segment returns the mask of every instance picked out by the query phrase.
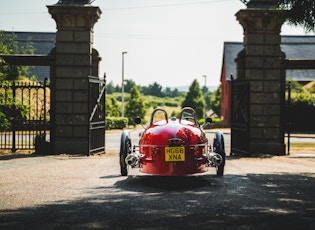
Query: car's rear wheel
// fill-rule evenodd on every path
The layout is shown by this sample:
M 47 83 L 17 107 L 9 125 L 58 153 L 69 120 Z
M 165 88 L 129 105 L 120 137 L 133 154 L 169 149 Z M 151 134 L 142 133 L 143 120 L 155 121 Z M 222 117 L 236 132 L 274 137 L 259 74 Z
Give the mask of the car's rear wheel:
M 222 159 L 222 163 L 218 166 L 216 166 L 216 172 L 217 176 L 223 176 L 224 174 L 225 160 L 226 156 L 225 152 L 224 141 L 223 133 L 220 131 L 216 131 L 214 140 L 213 141 L 214 152 L 215 152 L 221 155 Z
M 131 153 L 131 140 L 127 131 L 124 131 L 121 135 L 120 152 L 119 154 L 120 164 L 121 175 L 123 176 L 127 176 L 128 174 L 128 166 L 126 162 L 125 161 L 126 157 Z

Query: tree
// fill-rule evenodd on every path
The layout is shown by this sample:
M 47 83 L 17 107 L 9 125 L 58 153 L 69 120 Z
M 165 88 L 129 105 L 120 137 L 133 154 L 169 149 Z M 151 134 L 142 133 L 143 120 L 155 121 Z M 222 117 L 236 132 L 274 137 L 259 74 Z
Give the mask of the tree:
M 109 94 L 113 94 L 111 93 L 115 92 L 115 87 L 113 81 L 110 81 L 110 82 L 106 84 L 106 93 Z
M 208 91 L 208 87 L 204 86 L 203 85 L 202 90 L 203 94 L 205 95 Z
M 106 97 L 106 116 L 109 117 L 120 117 L 121 115 L 121 106 L 120 106 L 115 98 L 111 96 L 112 97 Z
M 208 110 L 211 109 L 211 99 L 213 92 L 207 92 L 205 96 L 206 109 Z
M 182 107 L 189 107 L 193 108 L 196 112 L 198 120 L 204 117 L 204 108 L 205 104 L 204 97 L 201 90 L 200 86 L 197 80 L 195 79 L 192 83 L 189 88 L 189 90 L 183 102 L 182 103 Z
M 125 80 L 124 91 L 128 93 L 130 93 L 131 90 L 134 85 L 136 85 L 136 83 L 132 80 Z
M 169 96 L 169 97 L 173 96 L 172 93 L 172 91 L 170 87 L 166 87 L 163 92 L 164 96 Z
M 0 131 L 5 131 L 9 128 L 11 124 L 7 118 L 5 114 L 0 111 Z
M 222 86 L 220 85 L 213 93 L 210 100 L 211 109 L 218 115 L 221 115 L 221 98 L 222 90 Z
M 289 24 L 297 26 L 301 26 L 304 28 L 306 32 L 315 31 L 315 1 L 313 0 L 278 0 L 278 4 L 280 8 L 281 9 L 285 10 L 285 16 L 288 21 Z
M 13 32 L 10 36 L 6 35 L 1 31 L 0 32 L 0 53 L 3 54 L 34 54 L 34 50 L 33 43 L 29 41 L 24 45 L 19 46 L 17 41 L 16 40 L 16 36 Z M 28 74 L 29 66 L 21 66 L 7 65 L 0 57 L 0 81 L 3 80 L 14 80 L 18 79 L 19 76 L 27 76 Z
M 315 31 L 315 1 L 313 0 L 274 0 L 275 7 L 276 7 L 281 10 L 283 10 L 283 16 L 285 17 L 289 24 L 296 26 L 302 26 L 305 30 L 307 32 Z M 239 0 L 242 2 L 247 5 L 250 1 L 255 1 L 253 0 Z
M 179 92 L 177 88 L 173 88 L 175 89 L 173 91 L 170 87 L 166 87 L 163 91 L 162 93 L 164 97 L 175 97 L 179 96 Z
M 18 74 L 18 70 L 16 66 L 11 66 L 6 64 L 4 60 L 1 57 L 0 60 L 0 81 L 2 81 L 13 78 L 18 78 L 19 72 Z M 1 30 L 0 33 L 0 53 L 3 54 L 11 54 L 17 50 L 17 46 L 16 41 L 15 43 L 13 39 L 9 39 L 7 36 L 6 38 Z
M 0 92 L 0 129 L 1 131 L 9 129 L 13 122 L 18 120 L 22 120 L 26 117 L 29 112 L 29 108 L 14 99 L 11 91 L 4 90 Z M 33 47 L 32 43 L 28 43 L 24 46 L 19 47 L 16 41 L 16 37 L 14 33 L 10 36 L 6 35 L 0 30 L 0 54 L 28 54 L 26 53 L 33 54 Z M 5 85 L 9 89 L 11 83 L 7 80 L 16 80 L 19 76 L 27 74 L 29 66 L 18 66 L 10 65 L 6 64 L 2 58 L 0 58 L 0 82 L 3 89 Z
M 131 90 L 130 95 L 130 97 L 128 102 L 126 105 L 126 111 L 125 113 L 128 118 L 128 121 L 129 125 L 134 124 L 134 121 L 136 117 L 141 117 L 139 118 L 143 119 L 146 113 L 145 105 L 144 100 L 141 95 L 136 85 L 135 84 Z
M 153 82 L 155 83 L 149 85 L 146 92 L 146 95 L 150 95 L 160 97 L 164 96 L 163 95 L 162 90 L 162 86 L 160 85 L 156 82 Z
M 303 93 L 304 89 L 303 91 L 303 86 L 299 83 L 291 78 L 287 78 L 286 80 L 286 84 L 287 86 L 290 81 L 291 92 L 294 93 L 292 92 L 297 93 Z

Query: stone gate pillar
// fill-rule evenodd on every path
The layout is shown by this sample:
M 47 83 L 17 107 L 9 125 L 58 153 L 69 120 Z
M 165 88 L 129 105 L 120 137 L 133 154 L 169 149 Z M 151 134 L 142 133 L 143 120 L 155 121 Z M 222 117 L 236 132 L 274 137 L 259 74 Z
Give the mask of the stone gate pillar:
M 243 27 L 244 31 L 244 48 L 239 54 L 236 60 L 237 64 L 237 79 L 243 79 L 249 81 L 249 94 L 248 117 L 247 121 L 248 131 L 248 154 L 255 154 L 260 153 L 267 154 L 281 155 L 285 154 L 283 111 L 284 105 L 285 69 L 284 64 L 285 56 L 280 47 L 281 41 L 280 30 L 284 21 L 279 12 L 274 7 L 274 0 L 252 0 L 247 5 L 247 9 L 241 10 L 236 14 L 237 19 Z
M 89 81 L 88 76 L 94 74 L 98 74 L 98 66 L 99 58 L 94 57 L 98 55 L 97 51 L 93 49 L 93 27 L 99 18 L 101 13 L 100 9 L 88 3 L 90 1 L 60 1 L 55 5 L 47 6 L 50 14 L 55 21 L 57 26 L 56 41 L 56 46 L 53 52 L 55 62 L 51 69 L 51 141 L 54 153 L 87 154 L 89 150 L 89 118 L 90 114 L 88 97 Z

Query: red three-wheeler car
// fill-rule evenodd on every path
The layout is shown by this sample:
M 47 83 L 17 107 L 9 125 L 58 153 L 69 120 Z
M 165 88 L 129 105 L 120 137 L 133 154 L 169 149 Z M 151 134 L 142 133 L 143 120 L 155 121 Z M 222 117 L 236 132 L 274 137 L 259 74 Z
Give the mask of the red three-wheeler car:
M 209 145 L 208 140 L 204 131 L 197 122 L 195 110 L 189 107 L 184 107 L 180 113 L 179 118 L 172 117 L 168 118 L 167 112 L 161 108 L 155 109 L 152 113 L 150 122 L 148 127 L 139 133 L 140 138 L 137 145 L 132 145 L 129 131 L 125 130 L 121 135 L 120 156 L 120 167 L 122 176 L 128 176 L 128 167 L 135 168 L 139 168 L 140 172 L 153 175 L 168 176 L 182 176 L 206 172 L 209 167 L 215 167 L 217 176 L 223 176 L 224 172 L 225 160 L 224 140 L 223 133 L 219 130 L 215 132 L 215 136 L 213 140 L 213 146 Z M 137 118 L 135 123 L 140 124 L 141 119 Z M 206 122 L 209 123 L 213 120 L 207 117 Z

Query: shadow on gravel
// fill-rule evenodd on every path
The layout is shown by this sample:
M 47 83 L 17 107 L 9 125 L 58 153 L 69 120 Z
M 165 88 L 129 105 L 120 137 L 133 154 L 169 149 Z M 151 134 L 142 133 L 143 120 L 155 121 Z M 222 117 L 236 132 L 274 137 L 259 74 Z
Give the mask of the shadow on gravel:
M 0 217 L 0 229 L 155 229 L 255 229 L 315 229 L 315 181 L 314 174 L 250 174 L 245 176 L 241 175 L 227 175 L 222 178 L 210 175 L 182 178 L 134 176 L 118 181 L 112 185 L 102 186 L 85 190 L 80 200 L 62 200 L 58 202 L 16 210 L 1 210 Z M 104 177 L 104 181 L 110 178 Z
M 44 156 L 42 155 L 37 154 L 33 153 L 23 154 L 13 153 L 15 154 L 9 154 L 1 155 L 0 153 L 0 161 L 3 160 L 10 160 L 14 159 L 27 158 L 33 157 Z
M 212 177 L 210 175 L 190 176 L 180 176 L 176 177 L 172 176 L 149 176 L 141 175 L 139 176 L 132 176 L 126 177 L 126 180 L 122 180 L 117 182 L 115 186 L 123 190 L 134 191 L 139 191 L 139 187 L 142 191 L 144 188 L 151 191 L 161 192 L 180 191 L 185 192 L 183 191 L 197 190 L 203 187 L 210 187 L 218 184 L 215 180 L 211 180 Z

